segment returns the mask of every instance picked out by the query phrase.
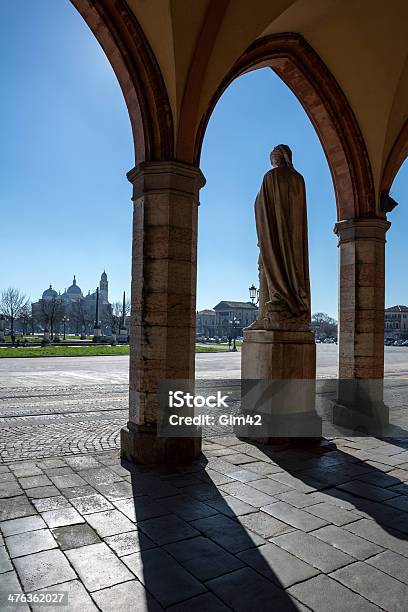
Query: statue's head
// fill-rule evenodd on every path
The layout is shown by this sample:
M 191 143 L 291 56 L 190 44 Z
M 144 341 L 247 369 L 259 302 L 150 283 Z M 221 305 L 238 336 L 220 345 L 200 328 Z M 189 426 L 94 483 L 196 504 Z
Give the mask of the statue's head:
M 288 145 L 282 144 L 275 146 L 270 155 L 270 160 L 273 167 L 283 166 L 284 165 L 292 167 L 292 154 L 291 150 Z

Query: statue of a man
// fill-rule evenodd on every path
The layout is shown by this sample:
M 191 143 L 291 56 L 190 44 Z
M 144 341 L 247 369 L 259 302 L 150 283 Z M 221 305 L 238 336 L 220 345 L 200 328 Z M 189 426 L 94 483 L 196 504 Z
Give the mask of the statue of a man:
M 306 199 L 304 179 L 292 166 L 292 153 L 289 147 L 281 144 L 275 147 L 270 156 L 272 169 L 265 174 L 261 188 L 255 202 L 255 212 L 258 243 L 260 249 L 259 264 L 259 319 L 246 329 L 278 330 L 294 330 L 298 331 L 309 330 L 311 312 L 309 271 Z

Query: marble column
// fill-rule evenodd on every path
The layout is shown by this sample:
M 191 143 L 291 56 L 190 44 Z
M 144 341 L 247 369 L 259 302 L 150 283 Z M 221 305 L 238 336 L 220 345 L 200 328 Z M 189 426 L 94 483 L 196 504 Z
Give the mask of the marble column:
M 339 369 L 338 404 L 334 414 L 334 421 L 340 424 L 372 433 L 373 423 L 387 424 L 388 418 L 383 409 L 384 343 L 385 269 L 385 235 L 391 224 L 386 220 L 379 218 L 362 218 L 337 222 L 334 230 L 339 239 Z M 354 417 L 349 421 L 340 406 L 347 406 L 355 412 Z M 364 404 L 368 416 L 366 420 L 357 414 Z
M 134 205 L 133 230 L 130 361 L 129 404 L 129 422 L 121 431 L 121 454 L 128 460 L 139 463 L 157 463 L 169 461 L 183 461 L 191 459 L 200 453 L 202 441 L 198 438 L 166 438 L 157 435 L 158 382 L 171 379 L 195 380 L 195 324 L 197 245 L 197 221 L 200 189 L 206 182 L 199 168 L 175 161 L 161 162 L 143 162 L 128 173 L 128 179 L 133 185 L 133 201 Z

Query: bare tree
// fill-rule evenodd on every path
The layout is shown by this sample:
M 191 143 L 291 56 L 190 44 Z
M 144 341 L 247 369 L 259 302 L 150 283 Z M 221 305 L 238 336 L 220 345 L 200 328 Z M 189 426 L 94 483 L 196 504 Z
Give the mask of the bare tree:
M 17 288 L 10 287 L 2 291 L 0 303 L 0 313 L 4 315 L 10 322 L 11 334 L 13 337 L 14 333 L 14 326 L 15 320 L 19 318 L 24 308 L 29 306 L 28 298 Z
M 57 326 L 61 321 L 65 313 L 64 305 L 61 299 L 57 297 L 54 297 L 50 299 L 40 299 L 40 318 L 45 327 L 49 330 L 52 338 L 53 338 L 55 330 Z
M 31 309 L 28 303 L 28 301 L 23 307 L 18 318 L 18 321 L 22 328 L 24 336 L 28 333 L 29 327 L 32 330 L 33 319 Z
M 330 337 L 337 337 L 337 322 L 335 319 L 324 313 L 319 312 L 312 315 L 311 324 L 312 329 L 317 337 L 324 339 Z
M 111 330 L 112 334 L 119 333 L 120 329 L 122 317 L 123 305 L 119 302 L 114 302 L 116 303 L 109 304 L 105 311 L 104 316 L 104 322 Z
M 87 326 L 92 323 L 94 319 L 94 315 L 91 307 L 87 306 L 83 300 L 80 300 L 72 304 L 70 317 L 76 325 L 78 333 L 85 334 Z

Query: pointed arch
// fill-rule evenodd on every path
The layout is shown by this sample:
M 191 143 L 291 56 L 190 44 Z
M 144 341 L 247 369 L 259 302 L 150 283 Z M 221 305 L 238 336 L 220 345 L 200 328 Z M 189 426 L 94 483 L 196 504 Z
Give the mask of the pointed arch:
M 192 159 L 194 164 L 199 165 L 202 144 L 208 121 L 221 95 L 234 79 L 249 71 L 264 67 L 270 67 L 278 74 L 299 100 L 315 128 L 323 147 L 332 175 L 336 197 L 338 220 L 379 216 L 384 216 L 377 208 L 371 168 L 365 144 L 355 116 L 345 96 L 335 78 L 315 51 L 299 34 L 287 33 L 259 38 L 237 60 L 216 91 L 200 121 L 193 144 Z
M 156 58 L 139 23 L 124 0 L 115 0 L 107 2 L 103 0 L 70 0 L 85 20 L 103 49 L 116 75 L 126 102 L 132 127 L 136 162 L 168 160 L 173 158 L 174 144 L 174 130 L 172 113 L 164 81 Z
M 408 120 L 407 120 L 401 130 L 395 142 L 387 159 L 384 169 L 381 182 L 380 191 L 382 193 L 388 194 L 391 188 L 393 182 L 400 168 L 408 156 Z

